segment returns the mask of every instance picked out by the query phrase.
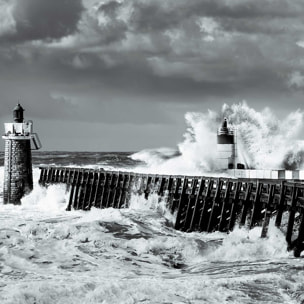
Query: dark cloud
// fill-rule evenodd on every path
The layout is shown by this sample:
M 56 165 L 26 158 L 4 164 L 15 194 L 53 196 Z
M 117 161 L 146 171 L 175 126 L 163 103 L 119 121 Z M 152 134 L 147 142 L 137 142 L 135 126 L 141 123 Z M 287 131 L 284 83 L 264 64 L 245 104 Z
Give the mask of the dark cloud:
M 179 94 L 201 94 L 218 96 L 257 89 L 266 91 L 277 86 L 279 90 L 287 87 L 288 79 L 296 67 L 302 71 L 302 66 L 297 64 L 296 59 L 303 50 L 295 43 L 302 38 L 299 31 L 302 19 L 300 2 L 277 1 L 275 6 L 272 0 L 262 5 L 262 1 L 202 1 L 194 0 L 186 2 L 178 0 L 170 1 L 137 1 L 106 1 L 96 5 L 94 10 L 91 6 L 87 6 L 82 16 L 78 32 L 66 39 L 61 40 L 58 47 L 52 48 L 52 44 L 29 47 L 27 51 L 19 49 L 12 61 L 18 62 L 26 60 L 38 61 L 50 74 L 55 73 L 67 83 L 75 79 L 99 79 L 103 84 L 133 93 L 152 92 L 156 95 L 167 95 L 171 91 L 172 96 Z M 80 4 L 67 6 L 68 1 L 62 2 L 49 2 L 47 10 L 43 3 L 32 0 L 25 0 L 14 9 L 17 22 L 17 33 L 23 33 L 23 38 L 28 33 L 28 38 L 65 36 L 75 30 L 81 9 Z M 62 32 L 57 32 L 50 24 L 64 18 L 55 18 L 60 3 L 63 7 L 62 16 L 68 15 L 63 26 L 56 29 L 65 28 Z M 21 28 L 18 24 L 27 24 L 21 20 L 32 20 L 34 26 Z M 50 12 L 47 18 L 37 17 L 42 8 Z
M 218 0 L 209 0 L 205 1 L 196 1 L 192 8 L 200 15 L 212 16 L 217 17 L 230 17 L 235 19 L 240 18 L 247 18 L 247 19 L 260 17 L 267 18 L 271 18 L 275 17 L 282 18 L 288 18 L 293 17 L 300 16 L 299 8 L 301 10 L 302 6 L 300 1 L 288 1 L 284 0 L 274 1 L 265 1 L 261 0 L 251 1 L 253 0 L 236 1 L 224 0 L 226 1 Z
M 212 17 L 225 20 L 231 20 L 231 23 L 235 22 L 246 26 L 248 21 L 249 25 L 254 20 L 258 29 L 262 25 L 258 22 L 261 18 L 266 21 L 273 18 L 285 19 L 286 18 L 295 18 L 300 17 L 303 7 L 299 1 L 287 1 L 283 0 L 277 1 L 267 1 L 259 0 L 255 1 L 247 0 L 241 1 L 203 0 L 205 1 L 197 0 L 187 1 L 173 0 L 175 1 L 133 1 L 132 12 L 132 19 L 129 23 L 138 31 L 155 31 L 173 28 L 181 24 L 189 18 L 196 17 Z
M 158 2 L 135 2 L 133 6 L 132 17 L 130 21 L 130 25 L 137 31 L 147 32 L 164 30 L 175 26 L 183 20 L 183 16 L 179 10 L 174 11 L 173 7 L 169 8 L 164 6 Z
M 117 11 L 122 5 L 123 4 L 116 1 L 110 1 L 107 3 L 102 4 L 98 7 L 98 11 L 103 12 L 108 15 L 115 18 L 117 15 Z
M 8 40 L 12 42 L 36 40 L 43 40 L 58 39 L 76 32 L 79 19 L 80 19 L 83 8 L 81 0 L 23 0 L 21 1 L 16 1 L 12 14 L 15 22 L 15 32 L 3 36 L 1 40 Z
M 9 43 L 0 43 L 0 72 L 0 90 L 0 97 L 3 110 L 21 98 L 34 115 L 43 119 L 50 117 L 55 120 L 78 121 L 92 123 L 101 121 L 107 124 L 130 124 L 141 126 L 149 124 L 171 124 L 175 117 L 182 117 L 182 111 L 204 109 L 208 106 L 215 107 L 223 103 L 251 99 L 261 108 L 265 104 L 275 102 L 278 109 L 287 109 L 286 98 L 295 107 L 301 106 L 301 93 L 304 89 L 304 44 L 303 27 L 304 5 L 302 0 L 203 0 L 152 0 L 97 1 L 91 0 L 47 0 L 28 0 L 16 1 L 14 6 L 6 6 L 7 2 L 0 0 L 0 7 L 6 7 L 8 18 L 4 18 L 4 13 L 0 9 L 0 39 Z

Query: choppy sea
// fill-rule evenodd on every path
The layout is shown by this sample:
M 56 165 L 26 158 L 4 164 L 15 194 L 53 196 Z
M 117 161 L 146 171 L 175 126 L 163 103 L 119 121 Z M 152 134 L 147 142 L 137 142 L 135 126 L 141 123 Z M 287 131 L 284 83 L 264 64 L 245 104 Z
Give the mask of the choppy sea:
M 39 152 L 33 154 L 34 178 L 34 191 L 23 198 L 21 206 L 4 205 L 2 200 L 3 184 L 3 154 L 0 157 L 0 304 L 60 304 L 101 303 L 105 304 L 126 303 L 268 303 L 304 303 L 304 258 L 294 258 L 292 253 L 287 252 L 284 234 L 271 223 L 267 239 L 260 239 L 260 228 L 249 230 L 237 227 L 230 234 L 220 233 L 186 233 L 174 230 L 174 218 L 163 203 L 156 195 L 146 200 L 142 197 L 133 196 L 129 209 L 93 209 L 89 211 L 65 211 L 67 195 L 64 186 L 59 185 L 43 188 L 38 185 L 39 165 L 52 164 L 70 166 L 102 167 L 106 169 L 137 171 L 143 164 L 130 158 L 130 153 Z

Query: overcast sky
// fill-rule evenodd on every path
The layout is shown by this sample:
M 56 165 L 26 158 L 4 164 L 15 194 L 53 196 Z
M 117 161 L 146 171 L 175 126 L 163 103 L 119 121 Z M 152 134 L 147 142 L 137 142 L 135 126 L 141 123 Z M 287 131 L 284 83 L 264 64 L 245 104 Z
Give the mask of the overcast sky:
M 230 104 L 246 100 L 250 107 L 260 110 L 267 106 L 271 108 L 281 117 L 298 109 L 303 110 L 304 70 L 304 0 L 109 0 L 0 0 L 0 124 L 11 121 L 12 111 L 18 100 L 25 109 L 25 119 L 33 119 L 35 130 L 39 135 L 45 150 L 116 151 L 133 151 L 151 147 L 174 146 L 182 140 L 182 135 L 185 130 L 184 115 L 187 111 L 219 110 L 224 102 Z

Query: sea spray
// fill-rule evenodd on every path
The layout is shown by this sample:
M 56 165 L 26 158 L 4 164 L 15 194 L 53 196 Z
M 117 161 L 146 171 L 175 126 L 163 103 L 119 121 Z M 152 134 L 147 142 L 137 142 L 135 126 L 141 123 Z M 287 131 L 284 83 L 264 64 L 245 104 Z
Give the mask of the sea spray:
M 207 260 L 215 261 L 219 260 L 224 261 L 250 261 L 265 260 L 281 258 L 287 258 L 290 254 L 287 250 L 287 246 L 284 235 L 279 229 L 274 226 L 274 221 L 271 221 L 268 232 L 267 238 L 261 238 L 261 227 L 256 227 L 250 230 L 243 227 L 241 228 L 237 227 L 223 239 L 222 245 L 215 250 L 212 254 L 206 256 Z
M 137 195 L 133 194 L 131 197 L 130 202 L 129 209 L 134 210 L 138 210 L 139 212 L 150 211 L 157 213 L 158 215 L 162 217 L 167 221 L 167 225 L 169 225 L 173 227 L 175 223 L 176 216 L 175 212 L 173 215 L 172 213 L 168 208 L 166 204 L 166 200 L 164 197 L 160 197 L 155 193 L 153 193 L 149 195 L 148 199 L 145 199 L 144 195 Z
M 144 161 L 146 166 L 138 167 L 137 169 L 145 172 L 163 174 L 186 174 L 190 175 L 201 174 L 213 174 L 217 168 L 216 153 L 216 132 L 223 118 L 227 118 L 231 127 L 235 129 L 237 145 L 237 153 L 239 162 L 243 163 L 247 168 L 264 169 L 299 169 L 303 168 L 304 155 L 304 142 L 299 140 L 301 131 L 303 127 L 303 113 L 299 110 L 291 113 L 285 118 L 280 120 L 275 115 L 268 107 L 259 112 L 248 106 L 246 102 L 230 105 L 224 104 L 220 114 L 210 110 L 205 113 L 185 113 L 187 129 L 184 135 L 184 140 L 173 150 L 163 148 L 159 149 L 141 151 L 132 155 L 132 159 L 137 160 Z
M 240 153 L 246 155 L 250 167 L 260 169 L 285 169 L 284 166 L 287 155 L 294 155 L 300 150 L 304 150 L 304 145 L 297 140 L 303 126 L 303 113 L 298 110 L 289 114 L 286 118 L 279 120 L 269 108 L 266 108 L 260 112 L 256 111 L 243 102 L 239 104 L 233 104 L 232 106 L 224 105 L 222 109 L 222 115 L 228 118 L 229 122 L 237 129 L 237 140 L 240 144 L 241 149 Z M 301 168 L 302 164 L 298 163 L 297 169 Z
M 130 158 L 146 162 L 147 167 L 142 167 L 138 166 L 136 170 L 152 173 L 161 174 L 185 174 L 190 175 L 201 174 L 205 172 L 210 172 L 216 170 L 216 154 L 211 152 L 216 150 L 216 136 L 217 124 L 215 120 L 216 113 L 210 111 L 207 113 L 186 113 L 185 117 L 186 119 L 187 129 L 184 135 L 184 141 L 178 145 L 176 150 L 163 148 L 152 150 L 144 150 L 134 154 Z

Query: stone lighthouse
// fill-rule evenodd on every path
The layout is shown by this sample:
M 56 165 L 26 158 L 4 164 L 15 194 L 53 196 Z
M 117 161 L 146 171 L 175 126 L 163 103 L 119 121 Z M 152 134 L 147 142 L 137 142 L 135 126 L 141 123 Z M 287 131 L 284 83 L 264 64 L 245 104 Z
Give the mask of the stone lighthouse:
M 22 197 L 33 189 L 32 160 L 31 150 L 37 150 L 42 147 L 37 134 L 33 132 L 33 122 L 29 121 L 25 122 L 23 114 L 24 110 L 19 102 L 13 111 L 13 116 L 14 122 L 10 123 L 5 123 L 5 133 L 2 137 L 5 141 L 4 172 L 4 176 L 3 199 L 4 203 L 20 204 Z

